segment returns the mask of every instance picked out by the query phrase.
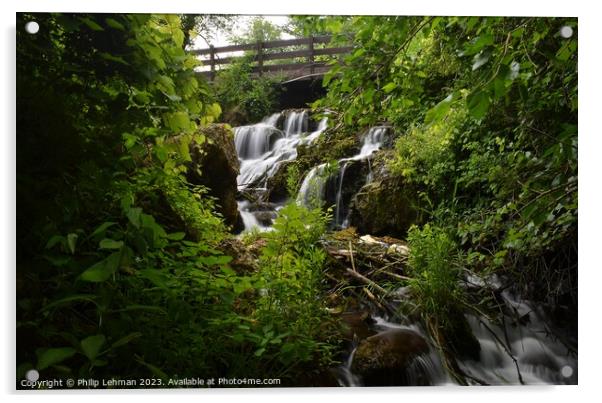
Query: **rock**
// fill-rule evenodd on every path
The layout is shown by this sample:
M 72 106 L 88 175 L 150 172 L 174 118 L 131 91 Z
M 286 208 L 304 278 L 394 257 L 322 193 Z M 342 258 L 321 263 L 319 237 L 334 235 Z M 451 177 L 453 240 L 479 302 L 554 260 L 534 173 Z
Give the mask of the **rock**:
M 257 211 L 253 213 L 253 214 L 258 221 L 262 226 L 271 226 L 273 222 L 273 220 L 277 217 L 277 213 L 274 211 L 267 210 L 269 211 Z
M 402 179 L 392 177 L 372 182 L 366 185 L 353 197 L 350 208 L 350 225 L 355 226 L 360 233 L 368 233 L 377 235 L 386 234 L 392 234 L 404 237 L 411 225 L 417 222 L 419 217 L 414 193 L 405 188 Z
M 367 338 L 361 342 L 355 352 L 352 364 L 352 370 L 361 376 L 366 386 L 406 385 L 410 383 L 410 379 L 416 382 L 416 374 L 412 372 L 410 366 L 416 357 L 429 353 L 429 347 L 425 339 L 418 333 L 409 329 L 391 329 Z M 417 377 L 423 380 L 418 380 L 419 384 L 428 383 L 425 377 Z
M 277 162 L 278 166 L 273 176 L 268 178 L 266 187 L 267 189 L 266 193 L 266 197 L 268 201 L 273 202 L 281 201 L 289 197 L 288 192 L 287 186 L 288 172 L 288 167 L 295 163 L 294 159 L 289 161 Z
M 215 197 L 218 202 L 218 210 L 222 215 L 226 224 L 232 227 L 235 233 L 245 228 L 238 210 L 236 198 L 238 192 L 236 179 L 240 168 L 239 161 L 234 142 L 234 135 L 229 126 L 221 124 L 214 124 L 199 129 L 206 137 L 208 141 L 201 145 L 194 143 L 190 146 L 192 160 L 187 174 L 189 182 L 196 185 L 203 185 L 210 189 L 209 195 Z
M 237 238 L 228 238 L 219 243 L 219 249 L 225 254 L 232 257 L 233 259 L 229 264 L 237 273 L 244 274 L 255 272 L 258 268 L 257 262 L 259 257 L 259 248 L 255 247 L 255 245 L 246 245 Z
M 345 312 L 340 315 L 340 319 L 342 324 L 342 336 L 344 340 L 351 342 L 358 339 L 361 340 L 366 339 L 367 337 L 375 335 L 376 333 L 370 326 L 376 322 L 371 317 L 369 313 L 365 311 L 356 311 L 354 312 Z
M 349 224 L 356 227 L 359 233 L 368 233 L 374 236 L 383 235 L 405 238 L 407 231 L 411 225 L 419 222 L 419 203 L 417 199 L 417 191 L 404 182 L 403 178 L 390 172 L 388 162 L 393 152 L 389 150 L 382 150 L 374 154 L 371 166 L 372 181 L 363 186 L 351 200 L 349 216 Z
M 469 359 L 477 362 L 480 358 L 481 347 L 478 340 L 474 335 L 466 318 L 462 312 L 457 309 L 450 309 L 446 315 L 446 320 L 444 325 L 439 328 L 441 332 L 445 343 L 456 356 L 465 359 Z

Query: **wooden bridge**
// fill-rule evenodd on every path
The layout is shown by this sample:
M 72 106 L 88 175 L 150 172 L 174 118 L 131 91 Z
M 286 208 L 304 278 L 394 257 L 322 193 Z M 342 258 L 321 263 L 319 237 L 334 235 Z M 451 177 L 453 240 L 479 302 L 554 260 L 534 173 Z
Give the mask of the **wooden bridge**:
M 331 67 L 327 64 L 328 58 L 318 56 L 335 56 L 349 53 L 353 47 L 328 47 L 331 36 L 311 36 L 310 37 L 290 39 L 220 47 L 214 47 L 194 50 L 190 53 L 202 56 L 209 56 L 208 60 L 204 60 L 205 65 L 209 66 L 211 70 L 199 72 L 213 81 L 217 70 L 215 66 L 226 66 L 242 58 L 248 58 L 252 64 L 252 72 L 260 76 L 268 74 L 280 76 L 289 81 L 311 79 L 322 76 Z M 237 52 L 245 50 L 246 55 L 221 57 L 219 54 Z M 288 62 L 273 63 L 272 61 L 284 61 Z

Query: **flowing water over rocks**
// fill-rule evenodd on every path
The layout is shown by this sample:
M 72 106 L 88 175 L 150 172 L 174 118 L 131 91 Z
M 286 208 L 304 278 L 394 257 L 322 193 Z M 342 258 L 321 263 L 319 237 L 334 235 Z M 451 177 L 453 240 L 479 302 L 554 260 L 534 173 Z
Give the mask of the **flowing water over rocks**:
M 311 126 L 308 110 L 289 110 L 266 117 L 262 122 L 253 125 L 243 126 L 235 128 L 235 143 L 240 162 L 240 173 L 237 178 L 237 182 L 239 191 L 255 192 L 256 197 L 267 191 L 268 180 L 275 175 L 281 165 L 293 160 L 297 157 L 297 146 L 304 144 L 312 144 L 328 126 L 326 117 L 320 121 L 312 132 L 308 131 Z M 268 230 L 272 220 L 267 219 L 263 220 L 258 215 L 257 210 L 253 211 L 251 203 L 245 200 L 238 203 L 239 210 L 243 220 L 246 231 L 253 229 Z M 261 211 L 263 217 L 268 218 L 270 209 Z M 284 203 L 279 203 L 272 211 L 276 211 Z
M 466 278 L 466 288 L 488 288 L 499 294 L 502 323 L 494 323 L 483 315 L 466 314 L 465 319 L 477 348 L 470 355 L 454 357 L 458 369 L 453 376 L 447 369 L 446 359 L 417 319 L 393 313 L 391 306 L 365 305 L 369 316 L 356 320 L 348 339 L 349 349 L 342 365 L 333 370 L 340 386 L 452 385 L 468 383 L 477 385 L 556 384 L 575 384 L 577 380 L 577 353 L 549 326 L 546 314 L 528 301 L 524 301 L 503 287 L 498 278 L 483 279 L 473 275 Z M 246 232 L 253 229 L 269 231 L 278 211 L 286 201 L 271 202 L 265 197 L 270 181 L 281 166 L 296 159 L 299 145 L 313 144 L 327 128 L 327 119 L 312 123 L 307 110 L 290 110 L 268 116 L 260 123 L 235 128 L 235 143 L 241 166 L 237 182 L 239 191 L 254 196 L 237 202 Z M 387 178 L 380 177 L 381 173 L 374 171 L 374 155 L 385 146 L 390 135 L 390 130 L 386 125 L 369 128 L 360 138 L 361 146 L 357 154 L 338 160 L 336 168 L 323 163 L 311 168 L 304 177 L 295 201 L 306 206 L 321 205 L 334 206 L 332 229 L 348 228 L 350 220 L 357 220 L 358 206 L 369 213 L 371 207 L 360 203 L 375 203 L 369 194 L 380 196 L 371 189 L 385 188 L 384 194 L 398 191 Z M 361 237 L 361 242 L 385 249 L 387 254 L 407 255 L 408 249 L 404 244 L 385 242 L 366 235 Z M 388 295 L 390 303 L 394 308 L 401 303 L 412 303 L 406 287 Z M 387 224 L 378 224 L 378 218 L 373 216 L 375 232 L 388 231 Z M 401 209 L 393 202 L 384 203 L 391 208 Z M 395 222 L 393 226 L 402 227 L 407 224 Z M 458 381 L 457 374 L 461 372 L 463 381 Z M 354 202 L 356 210 L 350 218 Z M 353 275 L 361 279 L 362 275 L 358 272 Z M 362 226 L 352 223 L 362 230 Z

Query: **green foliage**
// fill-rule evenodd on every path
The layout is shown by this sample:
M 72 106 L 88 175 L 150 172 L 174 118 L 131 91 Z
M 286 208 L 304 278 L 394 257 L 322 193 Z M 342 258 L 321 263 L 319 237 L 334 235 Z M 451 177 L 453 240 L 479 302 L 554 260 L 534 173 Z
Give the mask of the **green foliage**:
M 267 244 L 260 257 L 260 276 L 263 287 L 257 306 L 256 318 L 264 327 L 265 333 L 258 345 L 258 349 L 255 354 L 259 356 L 270 356 L 278 360 L 283 371 L 288 371 L 292 365 L 301 365 L 313 362 L 320 362 L 324 365 L 331 363 L 331 348 L 327 342 L 330 336 L 327 325 L 330 320 L 323 301 L 319 296 L 322 291 L 320 286 L 326 255 L 324 251 L 317 243 L 325 230 L 330 218 L 319 209 L 309 210 L 294 203 L 290 203 L 281 210 L 274 224 L 274 231 L 267 233 Z
M 245 57 L 231 64 L 227 69 L 218 72 L 214 85 L 215 96 L 219 103 L 224 109 L 224 119 L 228 122 L 234 124 L 243 124 L 260 121 L 264 117 L 273 112 L 277 107 L 279 92 L 278 77 L 259 77 L 252 75 L 252 64 Z
M 302 179 L 301 173 L 299 167 L 296 163 L 294 163 L 287 166 L 286 187 L 288 193 L 290 197 L 295 197 L 296 195 Z
M 577 37 L 563 38 L 558 32 L 563 25 L 577 29 L 576 20 L 568 18 L 434 17 L 345 17 L 319 18 L 307 17 L 310 26 L 326 27 L 334 36 L 334 42 L 343 44 L 352 36 L 355 49 L 340 66 L 335 65 L 323 79 L 329 93 L 313 106 L 339 111 L 338 124 L 348 131 L 359 124 L 372 125 L 386 120 L 401 134 L 396 143 L 396 154 L 389 160 L 393 173 L 416 185 L 433 222 L 455 235 L 468 257 L 473 270 L 494 269 L 510 273 L 537 298 L 567 297 L 575 303 L 577 204 Z
M 207 189 L 190 185 L 185 179 L 191 140 L 202 146 L 205 140 L 196 128 L 218 118 L 221 109 L 211 99 L 207 85 L 195 77 L 196 58 L 185 53 L 179 17 L 172 15 L 19 15 L 20 25 L 33 18 L 46 28 L 36 36 L 18 32 L 18 90 L 17 107 L 19 119 L 18 169 L 18 287 L 17 332 L 20 336 L 17 357 L 21 370 L 36 362 L 43 376 L 147 377 L 152 372 L 180 376 L 215 376 L 225 359 L 235 362 L 241 353 L 241 343 L 227 340 L 215 347 L 214 341 L 229 333 L 243 320 L 236 310 L 246 308 L 236 299 L 253 287 L 250 277 L 235 274 L 228 264 L 231 259 L 216 248 L 226 234 L 221 218 L 214 212 L 214 201 L 206 196 Z
M 462 294 L 459 283 L 462 259 L 456 244 L 448 233 L 443 229 L 426 224 L 422 229 L 414 226 L 408 231 L 408 241 L 410 252 L 408 261 L 411 277 L 409 284 L 416 301 L 421 309 L 423 315 L 427 318 L 434 319 L 444 326 L 451 312 L 457 310 L 461 304 Z
M 246 31 L 237 35 L 231 35 L 229 39 L 235 44 L 245 44 L 270 41 L 280 39 L 283 30 L 278 26 L 265 19 L 264 17 L 256 16 L 251 18 L 251 19 L 247 25 Z

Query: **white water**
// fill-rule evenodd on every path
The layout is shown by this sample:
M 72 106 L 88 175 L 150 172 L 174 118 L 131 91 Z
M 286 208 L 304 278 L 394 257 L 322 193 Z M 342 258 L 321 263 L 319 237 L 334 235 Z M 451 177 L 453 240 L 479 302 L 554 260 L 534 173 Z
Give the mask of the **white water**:
M 430 347 L 429 353 L 422 356 L 415 357 L 407 370 L 410 385 L 417 384 L 418 375 L 426 376 L 432 385 L 453 385 L 451 378 L 443 369 L 443 365 L 440 358 L 434 348 Z M 364 386 L 361 376 L 355 374 L 352 370 L 353 359 L 358 346 L 355 345 L 344 364 L 337 369 L 339 386 Z M 375 331 L 382 332 L 393 329 L 406 329 L 417 333 L 424 337 L 424 331 L 416 325 L 412 325 L 408 326 L 390 322 L 381 317 L 374 317 L 375 323 L 373 327 Z
M 324 174 L 326 164 L 321 164 L 311 169 L 305 177 L 297 195 L 296 203 L 306 206 L 314 206 L 324 199 L 324 190 L 327 179 Z
M 257 124 L 235 128 L 235 142 L 241 165 L 239 175 L 237 179 L 239 190 L 251 187 L 265 187 L 266 180 L 275 174 L 283 162 L 293 160 L 297 157 L 297 147 L 301 144 L 306 144 L 315 140 L 326 128 L 327 122 L 326 117 L 321 121 L 316 131 L 312 133 L 307 133 L 308 121 L 307 111 L 293 112 L 288 114 L 285 120 L 283 132 L 274 126 L 280 118 L 280 114 L 274 114 Z
M 267 180 L 275 174 L 283 162 L 294 160 L 297 156 L 297 147 L 302 144 L 309 144 L 316 140 L 327 127 L 327 118 L 322 119 L 314 132 L 308 133 L 309 118 L 307 111 L 292 111 L 288 113 L 283 123 L 283 130 L 279 130 L 276 126 L 281 118 L 281 112 L 265 118 L 260 123 L 235 128 L 235 143 L 240 162 L 240 172 L 237 178 L 238 190 L 251 189 L 262 191 L 266 190 Z M 246 202 L 239 202 L 239 208 L 245 227 L 245 231 L 255 228 L 266 231 L 267 227 L 260 225 L 253 212 L 249 211 L 250 203 Z
M 519 370 L 524 384 L 575 384 L 577 380 L 577 359 L 559 339 L 554 336 L 542 318 L 542 313 L 537 311 L 528 301 L 519 301 L 507 291 L 502 291 L 502 297 L 506 303 L 521 319 L 521 324 L 516 325 L 516 318 L 505 316 L 506 326 L 502 327 L 491 323 L 487 319 L 474 316 L 467 316 L 471 329 L 481 346 L 480 358 L 479 362 L 471 361 L 465 361 L 460 363 L 464 371 L 490 384 L 520 384 Z M 511 358 L 510 354 L 516 359 L 517 363 Z
M 507 306 L 514 310 L 521 319 L 521 324 L 516 323 L 516 318 L 505 315 L 503 328 L 488 321 L 484 318 L 468 315 L 467 319 L 473 333 L 479 342 L 481 348 L 479 360 L 459 360 L 458 364 L 465 373 L 489 385 L 520 385 L 519 372 L 524 384 L 577 384 L 577 357 L 548 329 L 540 313 L 535 310 L 528 301 L 519 301 L 505 290 L 502 295 Z M 416 358 L 408 369 L 408 373 L 427 374 L 431 385 L 453 385 L 458 383 L 444 369 L 441 357 L 432 344 L 429 353 Z M 338 370 L 340 386 L 363 386 L 361 377 L 351 371 L 355 346 L 346 361 Z M 426 333 L 422 328 L 415 324 L 408 326 L 390 322 L 378 316 L 375 319 L 374 331 L 383 331 L 393 328 L 414 330 L 428 340 Z M 466 379 L 470 384 L 479 384 L 473 380 Z
M 377 126 L 370 128 L 364 136 L 362 142 L 362 146 L 358 154 L 348 158 L 344 158 L 338 161 L 339 167 L 339 171 L 337 174 L 337 191 L 335 199 L 335 226 L 340 227 L 346 227 L 348 222 L 347 218 L 343 216 L 343 208 L 342 194 L 344 187 L 345 172 L 349 161 L 359 161 L 367 159 L 370 167 L 370 158 L 373 153 L 381 148 L 387 132 L 387 127 L 383 126 Z M 324 199 L 325 184 L 329 178 L 323 178 L 325 164 L 322 164 L 309 171 L 304 180 L 298 194 L 297 202 L 307 206 L 320 200 Z M 365 182 L 369 183 L 372 177 L 370 169 Z

